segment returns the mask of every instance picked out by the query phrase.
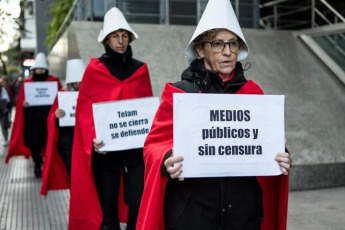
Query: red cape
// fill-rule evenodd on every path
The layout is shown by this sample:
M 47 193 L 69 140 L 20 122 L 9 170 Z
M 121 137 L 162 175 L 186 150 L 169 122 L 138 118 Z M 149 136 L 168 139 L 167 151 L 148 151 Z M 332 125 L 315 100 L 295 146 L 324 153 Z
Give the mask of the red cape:
M 32 77 L 31 75 L 29 78 L 25 79 L 19 91 L 17 98 L 14 122 L 12 128 L 8 151 L 5 163 L 8 163 L 11 157 L 23 155 L 27 159 L 31 156 L 31 152 L 29 148 L 24 144 L 24 121 L 25 117 L 24 116 L 23 103 L 25 99 L 24 88 L 24 83 L 27 82 L 33 82 Z M 48 81 L 57 81 L 58 85 L 58 89 L 62 88 L 62 86 L 58 78 L 54 76 L 50 76 L 45 80 Z
M 59 136 L 59 127 L 56 127 L 56 121 L 55 112 L 58 107 L 58 98 L 57 95 L 50 110 L 47 120 L 47 131 L 48 133 L 46 149 L 45 153 L 45 157 L 43 165 L 42 176 L 42 182 L 40 194 L 43 195 L 47 195 L 48 190 L 54 190 L 69 189 L 69 176 L 60 154 L 58 153 L 57 144 Z M 60 91 L 65 91 L 64 89 Z
M 145 171 L 145 183 L 143 195 L 140 207 L 136 230 L 164 230 L 163 208 L 165 188 L 168 179 L 161 177 L 161 168 L 165 154 L 172 149 L 173 145 L 173 93 L 186 93 L 183 91 L 174 87 L 170 84 L 167 84 L 162 94 L 162 102 L 156 114 L 149 134 L 145 142 L 144 149 Z M 288 176 L 274 176 L 270 177 L 257 177 L 263 190 L 264 214 L 264 222 L 262 225 L 262 230 L 282 230 L 286 229 L 287 206 L 288 198 Z M 259 86 L 254 82 L 249 80 L 245 85 L 241 87 L 237 94 L 264 94 Z
M 110 74 L 108 70 L 98 59 L 92 58 L 84 73 L 79 92 L 76 109 L 76 122 L 72 155 L 72 172 L 70 205 L 69 218 L 69 230 L 85 229 L 92 230 L 99 230 L 102 220 L 102 213 L 94 180 L 91 166 L 92 140 L 96 137 L 93 117 L 92 104 L 98 102 L 114 101 L 118 100 L 139 98 L 152 96 L 152 90 L 147 65 L 145 64 L 135 71 L 130 78 L 121 81 Z M 123 196 L 119 205 L 119 214 L 120 222 L 126 222 L 127 218 L 128 208 L 123 202 Z M 121 188 L 120 192 L 123 192 Z

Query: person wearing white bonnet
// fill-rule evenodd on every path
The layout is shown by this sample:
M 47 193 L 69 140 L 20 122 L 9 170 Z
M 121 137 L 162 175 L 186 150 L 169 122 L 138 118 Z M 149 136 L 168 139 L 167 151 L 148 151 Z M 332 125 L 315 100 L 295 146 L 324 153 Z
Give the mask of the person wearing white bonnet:
M 50 82 L 52 81 L 57 82 L 57 87 L 59 90 L 62 86 L 58 77 L 49 74 L 49 68 L 46 56 L 44 53 L 37 53 L 34 64 L 31 68 L 32 75 L 25 79 L 18 93 L 16 105 L 16 112 L 12 130 L 8 153 L 6 160 L 7 162 L 12 156 L 19 155 L 23 155 L 27 157 L 31 156 L 35 164 L 34 171 L 35 177 L 39 178 L 41 177 L 41 173 L 43 161 L 42 155 L 43 155 L 42 149 L 45 149 L 47 137 L 47 123 L 46 121 L 51 105 L 35 106 L 30 106 L 28 102 L 25 100 L 24 85 L 31 82 Z
M 45 159 L 43 167 L 42 176 L 41 195 L 47 195 L 49 190 L 54 190 L 69 189 L 70 187 L 71 165 L 72 151 L 74 132 L 74 125 L 66 126 L 60 126 L 59 119 L 66 116 L 66 111 L 60 108 L 62 102 L 58 100 L 58 95 L 57 95 L 51 108 L 47 120 L 48 139 L 45 154 Z M 79 87 L 85 70 L 85 63 L 80 59 L 69 59 L 66 64 L 66 82 L 68 91 L 60 88 L 59 94 L 65 94 L 65 98 L 72 98 L 75 93 L 67 92 L 70 91 L 79 91 Z
M 140 202 L 143 189 L 144 165 L 142 148 L 105 153 L 98 150 L 103 144 L 103 140 L 95 140 L 95 130 L 92 112 L 92 103 L 140 98 L 152 96 L 152 88 L 147 64 L 132 57 L 133 55 L 130 43 L 138 38 L 136 32 L 132 29 L 119 9 L 114 7 L 105 13 L 103 27 L 97 39 L 105 48 L 105 52 L 100 58 L 91 58 L 90 62 L 87 67 L 80 87 L 76 113 L 76 123 L 73 150 L 71 190 L 71 202 L 69 216 L 69 229 L 85 229 L 120 230 L 119 222 L 127 222 L 126 230 L 135 229 Z M 127 207 L 121 201 L 123 197 L 119 195 L 124 194 L 124 200 Z M 80 208 L 88 206 L 87 210 Z M 123 180 L 123 185 L 119 186 Z
M 72 87 L 73 90 L 75 91 L 79 91 L 79 87 L 83 77 L 85 70 L 85 65 L 82 59 L 71 59 L 67 61 L 66 66 L 66 85 Z
M 287 199 L 288 189 L 288 173 L 291 166 L 291 159 L 288 153 L 278 153 L 276 157 L 277 162 L 280 166 L 283 176 L 259 178 L 253 177 L 220 177 L 180 178 L 183 168 L 183 156 L 174 155 L 172 148 L 174 143 L 173 122 L 173 93 L 244 94 L 264 94 L 261 89 L 255 81 L 245 79 L 243 69 L 240 61 L 248 56 L 248 47 L 229 0 L 210 0 L 194 33 L 185 53 L 190 65 L 182 74 L 180 81 L 173 83 L 167 83 L 162 95 L 162 102 L 156 114 L 149 134 L 146 139 L 144 148 L 145 172 L 145 185 L 137 223 L 137 229 L 172 229 L 177 230 L 196 229 L 200 230 L 219 229 L 230 230 L 234 229 L 249 230 L 259 230 L 286 229 Z
M 37 54 L 35 60 L 34 64 L 31 68 L 31 70 L 38 69 L 38 68 L 45 69 L 48 71 L 49 71 L 49 69 L 47 59 L 45 54 L 41 52 Z

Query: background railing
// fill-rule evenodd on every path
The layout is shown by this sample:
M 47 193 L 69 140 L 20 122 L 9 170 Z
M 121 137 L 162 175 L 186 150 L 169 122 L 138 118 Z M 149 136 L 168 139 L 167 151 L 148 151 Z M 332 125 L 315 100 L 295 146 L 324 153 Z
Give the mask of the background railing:
M 337 64 L 345 73 L 345 36 L 344 32 L 339 32 L 337 25 L 345 23 L 345 3 L 340 1 L 332 1 L 320 0 L 301 0 L 297 1 L 291 0 L 275 0 L 273 1 L 267 1 L 260 5 L 261 12 L 265 15 L 260 18 L 260 25 L 266 29 L 274 29 L 278 30 L 285 29 L 292 29 L 294 30 L 310 28 L 319 31 L 324 31 L 313 35 L 308 35 L 311 39 L 301 39 L 307 42 L 312 43 L 324 52 L 316 55 L 327 55 L 329 60 L 326 62 L 331 62 Z M 342 80 L 345 76 L 340 76 Z M 325 57 L 320 57 L 321 59 L 325 59 Z
M 60 28 L 54 40 L 49 46 L 49 50 L 51 50 L 73 20 L 78 21 L 102 21 L 104 15 L 110 8 L 115 7 L 119 8 L 123 13 L 129 23 L 140 23 L 186 25 L 196 25 L 200 18 L 209 0 L 74 0 L 72 7 Z M 259 0 L 229 0 L 232 4 L 242 27 L 259 28 L 259 19 L 260 15 L 259 10 Z
M 276 0 L 272 1 L 267 1 L 259 5 L 262 16 L 260 19 L 260 26 L 266 29 L 295 29 L 314 28 L 320 26 L 334 24 L 342 22 L 345 23 L 345 16 L 344 18 L 345 10 L 344 3 L 341 3 L 341 1 L 332 1 L 332 4 L 324 0 Z M 335 9 L 338 6 L 343 6 L 339 8 L 344 12 L 340 12 Z

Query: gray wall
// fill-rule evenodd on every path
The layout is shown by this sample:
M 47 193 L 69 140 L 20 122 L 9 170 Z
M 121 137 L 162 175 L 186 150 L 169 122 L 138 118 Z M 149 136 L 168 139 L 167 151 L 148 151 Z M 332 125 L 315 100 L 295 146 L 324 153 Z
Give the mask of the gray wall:
M 270 31 L 254 29 L 244 29 L 243 32 L 249 45 L 249 56 L 243 63 L 251 62 L 251 68 L 245 72 L 247 78 L 255 80 L 263 89 L 266 94 L 284 94 L 286 98 L 285 114 L 286 124 L 286 135 L 289 149 L 293 157 L 294 166 L 290 178 L 290 190 L 297 190 L 318 188 L 345 185 L 345 147 L 343 143 L 345 138 L 345 88 L 319 60 L 289 31 Z M 182 71 L 188 66 L 184 56 L 184 51 L 194 31 L 195 26 L 181 26 L 147 25 L 132 24 L 133 29 L 138 33 L 139 37 L 132 45 L 135 58 L 147 62 L 150 72 L 155 97 L 160 95 L 166 82 L 177 81 Z M 87 65 L 91 56 L 98 57 L 104 52 L 102 45 L 95 41 L 103 23 L 73 22 L 69 29 L 48 56 L 52 72 L 64 79 L 66 59 L 81 57 Z

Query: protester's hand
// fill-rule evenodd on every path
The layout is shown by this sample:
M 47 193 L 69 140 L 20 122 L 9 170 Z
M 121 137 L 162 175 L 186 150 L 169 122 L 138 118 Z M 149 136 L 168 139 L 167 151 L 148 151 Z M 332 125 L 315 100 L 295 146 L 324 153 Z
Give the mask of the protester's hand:
M 166 170 L 169 174 L 172 179 L 178 178 L 178 176 L 180 176 L 182 172 L 182 168 L 181 170 L 183 158 L 182 156 L 174 156 L 173 152 L 170 157 L 165 160 L 164 165 L 166 169 Z M 182 181 L 185 179 L 183 178 L 179 178 L 180 181 Z
M 28 108 L 29 107 L 29 103 L 27 101 L 23 101 L 23 106 L 24 108 Z
M 285 152 L 287 153 L 278 153 L 275 158 L 275 160 L 279 163 L 281 170 L 283 174 L 284 175 L 288 175 L 290 170 L 292 167 L 292 159 L 289 153 Z M 287 148 L 287 140 L 285 140 L 285 148 Z
M 65 114 L 64 110 L 60 109 L 56 109 L 55 114 L 56 118 L 60 118 L 65 116 Z
M 104 151 L 99 151 L 99 148 L 103 147 L 104 145 L 103 141 L 99 141 L 95 138 L 94 140 L 93 138 L 93 145 L 96 152 L 102 154 L 106 154 L 106 152 Z
M 275 160 L 279 163 L 281 170 L 283 174 L 284 175 L 288 175 L 290 170 L 292 166 L 292 161 L 289 153 L 278 153 L 275 158 Z

